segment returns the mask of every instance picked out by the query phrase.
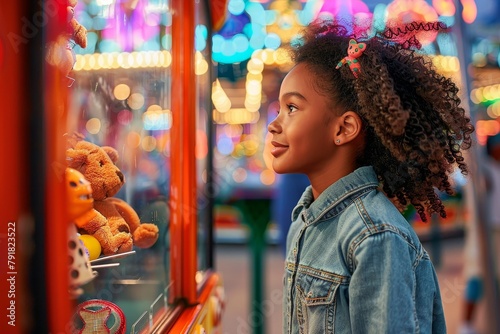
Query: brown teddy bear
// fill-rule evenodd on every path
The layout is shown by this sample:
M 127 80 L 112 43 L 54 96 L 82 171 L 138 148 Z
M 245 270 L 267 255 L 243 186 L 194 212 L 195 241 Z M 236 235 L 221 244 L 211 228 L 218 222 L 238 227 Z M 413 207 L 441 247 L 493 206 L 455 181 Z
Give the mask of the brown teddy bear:
M 120 170 L 115 164 L 118 159 L 118 153 L 115 149 L 106 146 L 102 147 L 84 140 L 82 136 L 75 134 L 68 138 L 68 148 L 66 152 L 68 167 L 78 170 L 91 184 L 94 203 L 95 217 L 87 221 L 77 222 L 77 226 L 83 233 L 92 235 L 100 242 L 104 256 L 131 250 L 133 245 L 143 248 L 151 247 L 158 239 L 159 231 L 156 225 L 147 223 L 141 224 L 139 217 L 132 207 L 122 200 L 113 197 L 121 188 L 124 184 L 125 180 L 124 176 Z
M 67 30 L 68 36 L 74 40 L 77 44 L 83 48 L 86 48 L 87 44 L 87 29 L 82 25 L 78 22 L 74 16 L 74 10 L 79 0 L 68 0 L 67 15 L 68 13 L 68 21 Z
M 83 48 L 86 48 L 87 44 L 87 29 L 77 21 L 74 15 L 74 9 L 77 4 L 78 0 L 67 0 L 67 22 L 66 31 L 58 36 L 55 42 L 50 44 L 47 50 L 46 59 L 49 64 L 56 66 L 67 76 L 72 69 L 76 60 L 76 58 L 71 46 L 70 41 L 71 39 L 77 44 Z

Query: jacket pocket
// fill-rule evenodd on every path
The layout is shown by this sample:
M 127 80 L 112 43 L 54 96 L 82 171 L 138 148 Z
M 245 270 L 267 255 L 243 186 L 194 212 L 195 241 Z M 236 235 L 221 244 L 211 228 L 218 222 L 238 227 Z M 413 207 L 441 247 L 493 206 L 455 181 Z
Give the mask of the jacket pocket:
M 333 281 L 299 272 L 297 273 L 296 290 L 297 302 L 295 303 L 296 309 L 297 321 L 299 325 L 299 332 L 304 334 L 323 333 L 334 333 L 334 319 L 336 306 L 335 301 L 335 297 L 339 286 L 338 282 Z

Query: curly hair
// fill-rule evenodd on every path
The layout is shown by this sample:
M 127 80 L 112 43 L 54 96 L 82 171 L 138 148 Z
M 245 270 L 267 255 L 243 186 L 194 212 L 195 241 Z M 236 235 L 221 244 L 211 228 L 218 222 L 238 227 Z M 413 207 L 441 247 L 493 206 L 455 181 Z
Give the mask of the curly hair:
M 335 70 L 337 62 L 346 56 L 350 38 L 346 27 L 328 22 L 315 21 L 306 28 L 299 44 L 292 48 L 292 57 L 295 63 L 304 63 L 318 79 L 315 84 L 318 91 L 327 96 L 344 112 L 350 110 L 356 112 L 363 121 L 365 144 L 358 156 L 358 166 L 371 165 L 377 174 L 383 191 L 401 210 L 410 204 L 414 206 L 423 221 L 427 221 L 427 214 L 438 213 L 442 218 L 446 216 L 445 208 L 435 189 L 451 195 L 453 191 L 450 181 L 450 175 L 457 166 L 463 174 L 468 174 L 468 169 L 461 152 L 471 147 L 471 134 L 474 128 L 461 105 L 456 84 L 436 71 L 428 57 L 411 48 L 420 46 L 414 35 L 406 41 L 401 40 L 402 30 L 384 32 L 363 41 L 367 45 L 364 53 L 358 59 L 362 71 L 356 79 L 347 65 Z M 420 28 L 438 30 L 444 27 L 440 24 L 411 24 L 406 26 L 413 32 Z M 390 37 L 399 36 L 398 41 Z

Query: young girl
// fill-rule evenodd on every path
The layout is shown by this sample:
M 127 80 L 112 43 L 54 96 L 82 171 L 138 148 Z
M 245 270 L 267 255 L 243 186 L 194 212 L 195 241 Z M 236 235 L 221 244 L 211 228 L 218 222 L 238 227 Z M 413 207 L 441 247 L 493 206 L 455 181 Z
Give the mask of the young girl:
M 414 24 L 367 39 L 348 35 L 347 29 L 325 22 L 315 22 L 308 27 L 299 46 L 293 51 L 296 64 L 282 82 L 279 98 L 280 108 L 278 116 L 267 126 L 272 138 L 273 167 L 277 173 L 305 173 L 311 182 L 292 212 L 292 224 L 288 235 L 284 287 L 284 333 L 446 333 L 446 328 L 438 283 L 433 265 L 415 233 L 399 211 L 411 203 L 424 221 L 432 212 L 445 216 L 444 207 L 434 189 L 452 194 L 449 176 L 456 166 L 465 174 L 467 170 L 461 151 L 470 147 L 473 127 L 460 104 L 456 84 L 433 70 L 430 60 L 420 56 L 410 48 L 420 47 L 415 32 L 444 29 L 442 24 Z

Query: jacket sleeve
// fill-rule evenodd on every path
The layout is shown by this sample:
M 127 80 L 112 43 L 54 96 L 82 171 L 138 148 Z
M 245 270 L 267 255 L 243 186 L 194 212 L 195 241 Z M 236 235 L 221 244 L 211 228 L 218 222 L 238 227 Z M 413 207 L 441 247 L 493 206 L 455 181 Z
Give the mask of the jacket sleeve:
M 412 249 L 402 237 L 395 233 L 388 231 L 384 231 L 367 237 L 357 245 L 354 244 L 351 258 L 353 271 L 349 288 L 349 302 L 351 326 L 353 333 L 416 333 L 416 315 L 414 303 L 415 278 L 413 263 Z

